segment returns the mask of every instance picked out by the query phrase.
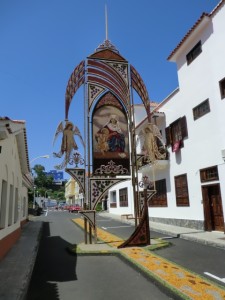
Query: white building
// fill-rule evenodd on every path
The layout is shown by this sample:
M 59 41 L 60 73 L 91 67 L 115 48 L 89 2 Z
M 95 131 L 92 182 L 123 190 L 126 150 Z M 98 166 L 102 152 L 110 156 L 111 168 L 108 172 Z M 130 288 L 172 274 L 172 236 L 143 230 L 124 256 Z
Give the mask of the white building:
M 167 59 L 171 62 L 176 63 L 179 87 L 174 91 L 155 108 L 152 113 L 152 123 L 156 122 L 167 145 L 168 153 L 168 160 L 156 163 L 155 172 L 156 187 L 159 193 L 152 199 L 149 209 L 150 219 L 154 221 L 207 230 L 207 231 L 216 230 L 224 231 L 225 197 L 225 74 L 225 30 L 225 1 L 222 0 L 211 13 L 202 15 L 184 37 Z M 133 212 L 133 202 L 130 184 L 122 183 L 110 190 L 109 195 L 109 209 L 111 213 L 120 214 Z M 152 177 L 152 164 L 142 168 L 141 172 Z M 128 202 L 126 207 L 120 207 L 121 190 Z M 137 133 L 140 133 L 148 121 L 144 120 L 137 125 Z
M 27 141 L 25 123 L 24 121 L 16 121 L 5 117 L 0 119 L 0 198 L 0 259 L 4 256 L 20 236 L 22 226 L 27 222 L 28 212 L 28 188 L 32 188 L 32 177 L 30 171 L 28 155 Z

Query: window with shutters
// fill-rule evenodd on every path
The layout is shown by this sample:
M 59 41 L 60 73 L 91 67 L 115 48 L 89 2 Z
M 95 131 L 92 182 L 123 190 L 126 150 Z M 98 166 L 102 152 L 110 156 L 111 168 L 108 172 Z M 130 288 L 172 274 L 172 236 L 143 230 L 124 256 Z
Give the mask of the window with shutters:
M 189 198 L 188 187 L 187 176 L 186 174 L 182 174 L 184 175 L 175 176 L 175 186 L 176 198 L 176 202 L 177 206 L 189 206 Z
M 193 107 L 193 112 L 194 120 L 196 120 L 206 114 L 210 112 L 209 99 L 208 99 L 204 101 L 194 108 Z
M 177 152 L 180 148 L 184 147 L 183 140 L 188 136 L 187 127 L 186 118 L 184 115 L 183 117 L 178 119 L 174 122 L 169 125 L 165 130 L 166 130 L 166 134 L 167 146 L 172 146 L 172 150 L 173 152 Z
M 191 50 L 186 56 L 187 63 L 188 65 L 202 52 L 202 48 L 201 41 L 199 41 Z
M 128 207 L 128 197 L 127 188 L 122 188 L 124 189 L 120 189 L 119 192 L 119 199 L 120 207 Z
M 203 182 L 219 180 L 218 170 L 217 166 L 212 166 L 214 167 L 211 167 L 203 169 L 200 170 L 200 174 L 201 182 Z
M 167 207 L 167 192 L 166 183 L 166 179 L 162 179 L 155 182 L 155 186 L 157 193 L 153 196 L 149 202 L 149 207 Z
M 110 193 L 110 208 L 116 208 L 117 207 L 116 192 L 117 191 L 113 191 L 111 192 Z
M 219 82 L 221 97 L 221 99 L 224 99 L 225 97 L 225 78 L 224 78 Z

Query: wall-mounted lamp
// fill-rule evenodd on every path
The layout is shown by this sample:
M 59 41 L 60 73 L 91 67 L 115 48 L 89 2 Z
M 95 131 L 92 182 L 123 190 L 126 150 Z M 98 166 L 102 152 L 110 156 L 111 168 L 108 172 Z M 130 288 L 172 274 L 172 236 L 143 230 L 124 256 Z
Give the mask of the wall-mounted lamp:
M 221 152 L 222 158 L 225 163 L 225 149 L 222 149 Z

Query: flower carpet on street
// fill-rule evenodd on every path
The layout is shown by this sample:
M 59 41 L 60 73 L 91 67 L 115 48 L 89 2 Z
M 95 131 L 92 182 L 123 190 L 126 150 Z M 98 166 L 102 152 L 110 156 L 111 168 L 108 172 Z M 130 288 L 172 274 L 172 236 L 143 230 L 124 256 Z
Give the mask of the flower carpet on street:
M 113 247 L 117 248 L 124 240 L 114 235 L 110 234 L 106 231 L 99 228 L 97 228 L 97 235 L 98 239 L 108 244 Z M 84 228 L 84 220 L 80 218 L 78 219 L 73 219 L 74 224 L 75 223 L 82 228 Z
M 128 247 L 126 248 L 116 249 L 121 255 L 152 278 L 173 291 L 179 294 L 183 299 L 206 300 L 225 300 L 225 289 L 222 287 L 184 268 L 161 257 L 148 249 L 148 247 Z M 98 239 L 108 244 L 112 247 L 117 248 L 123 241 L 123 240 L 114 235 L 111 234 L 104 230 L 97 228 L 97 235 Z M 73 222 L 82 228 L 84 228 L 84 219 L 73 219 Z

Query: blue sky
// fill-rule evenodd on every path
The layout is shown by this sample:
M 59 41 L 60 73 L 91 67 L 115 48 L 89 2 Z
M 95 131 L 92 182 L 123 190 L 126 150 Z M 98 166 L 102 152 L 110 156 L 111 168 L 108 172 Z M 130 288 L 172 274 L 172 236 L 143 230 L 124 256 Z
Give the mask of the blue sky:
M 97 47 L 105 40 L 105 5 L 107 5 L 108 15 L 108 38 L 116 47 L 122 56 L 126 58 L 138 71 L 145 83 L 151 100 L 160 102 L 178 86 L 176 64 L 167 61 L 167 57 L 197 20 L 203 12 L 211 12 L 220 0 L 128 0 L 19 0 L 0 0 L 0 8 L 0 117 L 7 116 L 12 119 L 26 120 L 29 156 L 30 160 L 41 155 L 50 154 L 50 159 L 41 158 L 33 162 L 31 166 L 35 164 L 42 164 L 47 171 L 53 170 L 55 165 L 60 164 L 60 160 L 52 157 L 52 153 L 59 150 L 60 139 L 53 148 L 52 143 L 56 128 L 60 121 L 64 120 L 65 108 L 64 102 L 66 86 L 69 78 L 74 69 L 81 61 L 94 52 Z M 75 95 L 70 110 L 69 118 L 73 123 L 82 128 L 83 117 L 79 110 L 83 100 L 82 87 L 80 91 Z M 70 177 L 65 173 L 65 178 Z

